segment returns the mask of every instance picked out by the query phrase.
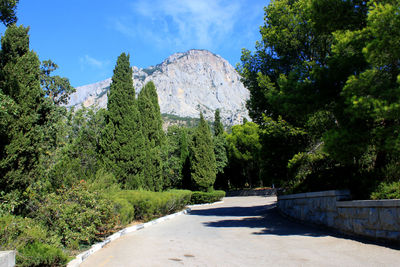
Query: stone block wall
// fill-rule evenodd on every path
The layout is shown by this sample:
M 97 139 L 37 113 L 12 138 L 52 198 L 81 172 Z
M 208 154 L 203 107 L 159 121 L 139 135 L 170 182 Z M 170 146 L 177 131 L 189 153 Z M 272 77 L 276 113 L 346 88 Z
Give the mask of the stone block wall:
M 278 196 L 278 208 L 283 214 L 300 220 L 330 227 L 346 233 L 358 235 L 380 240 L 387 240 L 396 242 L 400 242 L 400 200 L 376 200 L 346 201 L 351 198 L 349 190 L 334 190 L 332 191 L 327 191 Z

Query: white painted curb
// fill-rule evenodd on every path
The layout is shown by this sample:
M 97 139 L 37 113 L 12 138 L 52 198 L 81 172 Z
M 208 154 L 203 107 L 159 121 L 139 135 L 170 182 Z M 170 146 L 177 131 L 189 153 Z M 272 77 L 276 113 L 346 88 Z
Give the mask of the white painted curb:
M 150 226 L 176 217 L 176 216 L 186 214 L 192 212 L 190 207 L 182 211 L 172 214 L 141 224 L 125 228 L 119 231 L 108 237 L 103 241 L 99 243 L 94 244 L 89 250 L 85 251 L 80 254 L 76 256 L 76 258 L 68 263 L 66 267 L 77 267 L 88 257 L 105 246 L 106 245 L 124 235 Z M 200 206 L 198 205 L 192 205 L 195 206 Z M 200 204 L 203 205 L 205 204 Z
M 192 208 L 196 207 L 205 206 L 219 204 L 225 203 L 224 202 L 223 200 L 221 201 L 210 203 L 199 204 L 189 205 L 186 207 Z

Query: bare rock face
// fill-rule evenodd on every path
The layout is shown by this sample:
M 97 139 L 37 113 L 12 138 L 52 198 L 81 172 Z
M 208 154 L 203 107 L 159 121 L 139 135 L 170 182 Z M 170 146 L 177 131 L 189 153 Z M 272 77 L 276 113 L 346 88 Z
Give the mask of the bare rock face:
M 133 80 L 136 92 L 139 92 L 146 82 L 153 81 L 157 89 L 161 113 L 176 115 L 182 117 L 189 117 L 198 118 L 201 111 L 206 119 L 213 120 L 215 110 L 219 108 L 222 121 L 225 125 L 232 125 L 241 123 L 245 117 L 249 119 L 247 110 L 245 106 L 246 101 L 249 97 L 249 92 L 240 81 L 240 76 L 232 66 L 224 59 L 217 55 L 205 50 L 189 50 L 188 52 L 182 53 L 177 53 L 172 55 L 160 64 L 144 69 L 133 67 Z M 78 90 L 71 97 L 69 106 L 89 106 L 96 105 L 100 107 L 106 107 L 107 103 L 107 93 L 112 79 L 108 79 L 97 83 L 76 88 Z

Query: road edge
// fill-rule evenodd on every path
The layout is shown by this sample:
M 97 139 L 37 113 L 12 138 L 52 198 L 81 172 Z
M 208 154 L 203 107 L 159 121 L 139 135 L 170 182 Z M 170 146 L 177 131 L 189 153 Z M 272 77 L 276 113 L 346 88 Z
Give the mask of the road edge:
M 123 229 L 115 233 L 108 237 L 103 241 L 95 244 L 91 246 L 91 248 L 83 252 L 78 255 L 72 260 L 67 264 L 67 267 L 78 267 L 85 260 L 90 256 L 102 248 L 106 245 L 125 235 L 129 233 L 134 232 L 158 223 L 168 220 L 180 215 L 186 214 L 191 212 L 191 206 L 181 211 L 167 215 L 153 220 L 145 223 L 132 226 Z

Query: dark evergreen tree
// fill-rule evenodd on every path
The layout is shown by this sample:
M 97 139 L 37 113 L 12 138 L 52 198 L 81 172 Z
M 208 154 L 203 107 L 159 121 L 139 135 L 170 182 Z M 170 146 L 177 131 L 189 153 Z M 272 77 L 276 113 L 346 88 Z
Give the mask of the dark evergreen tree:
M 213 139 L 214 145 L 214 149 L 215 157 L 216 161 L 217 175 L 224 172 L 224 167 L 227 165 L 228 161 L 226 149 L 226 140 L 224 134 L 224 130 L 223 125 L 220 120 L 220 112 L 218 108 L 215 112 L 214 125 L 214 135 Z
M 35 172 L 39 161 L 40 149 L 43 133 L 41 128 L 46 122 L 46 117 L 44 113 L 44 92 L 40 85 L 40 62 L 35 52 L 29 50 L 29 41 L 28 28 L 13 26 L 8 27 L 1 41 L 0 66 L 0 94 L 2 99 L 1 106 L 5 106 L 6 111 L 2 111 L 0 119 L 2 128 L 0 132 L 0 187 L 6 192 L 13 189 L 25 190 L 36 178 Z
M 158 96 L 153 82 L 148 82 L 143 88 L 139 94 L 138 99 L 138 104 L 142 125 L 142 130 L 145 140 L 147 149 L 146 150 L 146 163 L 144 167 L 145 181 L 146 187 L 151 190 L 159 191 L 162 190 L 164 185 L 162 171 L 162 148 L 165 144 L 165 135 L 162 128 L 162 119 L 158 102 Z
M 191 179 L 193 188 L 197 190 L 206 191 L 212 190 L 216 177 L 216 164 L 213 145 L 212 137 L 210 129 L 201 112 L 200 115 L 200 122 L 193 135 L 192 141 L 190 147 L 190 161 Z
M 103 137 L 101 141 L 101 145 L 103 154 L 103 161 L 107 170 L 112 172 L 124 187 L 130 189 L 145 188 L 144 180 L 143 167 L 145 163 L 146 149 L 145 140 L 142 131 L 140 116 L 137 106 L 132 78 L 132 69 L 129 62 L 129 55 L 122 53 L 118 58 L 112 79 L 109 92 L 107 105 L 108 109 L 106 116 L 106 126 L 103 132 Z
M 216 109 L 214 116 L 214 135 L 217 136 L 221 135 L 224 131 L 223 124 L 221 123 L 220 114 L 220 110 L 218 109 Z

